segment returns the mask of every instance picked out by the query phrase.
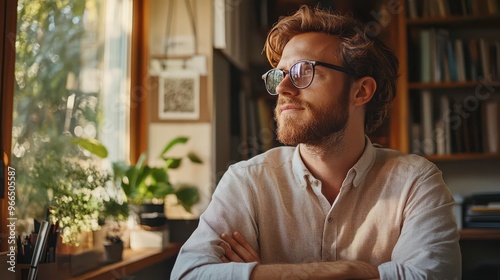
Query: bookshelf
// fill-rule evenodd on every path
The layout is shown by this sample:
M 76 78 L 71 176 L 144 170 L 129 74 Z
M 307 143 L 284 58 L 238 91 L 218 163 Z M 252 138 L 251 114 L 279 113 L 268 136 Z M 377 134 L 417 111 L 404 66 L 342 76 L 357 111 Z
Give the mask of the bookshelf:
M 500 157 L 500 1 L 496 0 L 406 0 L 400 2 L 402 8 L 395 21 L 391 25 L 397 26 L 398 41 L 396 47 L 400 63 L 401 76 L 398 85 L 398 97 L 400 102 L 393 111 L 397 110 L 397 118 L 408 121 L 391 127 L 391 132 L 399 136 L 399 144 L 390 146 L 405 152 L 420 154 L 435 162 L 444 161 L 477 160 Z

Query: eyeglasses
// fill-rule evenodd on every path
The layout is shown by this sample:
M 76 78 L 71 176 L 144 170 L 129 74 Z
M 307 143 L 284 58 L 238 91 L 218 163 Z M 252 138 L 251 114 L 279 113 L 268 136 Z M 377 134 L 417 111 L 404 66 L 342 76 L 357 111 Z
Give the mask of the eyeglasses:
M 308 87 L 312 83 L 314 76 L 315 66 L 318 65 L 322 66 L 342 72 L 351 75 L 355 75 L 355 73 L 352 69 L 323 62 L 310 60 L 302 60 L 297 62 L 288 70 L 272 69 L 266 72 L 262 77 L 264 81 L 266 89 L 270 95 L 274 95 L 278 94 L 276 90 L 277 87 L 287 74 L 290 74 L 290 79 L 295 87 L 299 89 L 303 89 Z

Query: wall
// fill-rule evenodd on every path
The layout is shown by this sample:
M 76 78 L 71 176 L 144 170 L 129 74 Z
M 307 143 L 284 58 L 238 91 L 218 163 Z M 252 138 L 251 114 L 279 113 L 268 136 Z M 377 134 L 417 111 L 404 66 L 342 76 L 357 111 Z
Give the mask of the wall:
M 197 53 L 205 56 L 207 60 L 207 101 L 200 105 L 207 108 L 209 119 L 202 122 L 194 121 L 171 121 L 165 122 L 151 121 L 149 125 L 148 146 L 148 157 L 153 165 L 160 151 L 169 140 L 178 136 L 187 136 L 191 140 L 185 145 L 177 146 L 171 151 L 173 155 L 183 155 L 188 151 L 195 151 L 201 158 L 204 164 L 196 165 L 186 160 L 179 170 L 174 171 L 170 174 L 173 182 L 181 182 L 193 184 L 200 188 L 202 195 L 202 200 L 194 209 L 194 215 L 190 215 L 180 207 L 167 207 L 166 213 L 169 218 L 189 218 L 199 215 L 206 207 L 213 189 L 213 159 L 212 106 L 213 95 L 212 68 L 212 1 L 204 0 L 200 1 L 168 0 L 150 0 L 149 51 L 151 57 L 165 57 L 165 39 L 167 34 L 172 38 L 177 38 L 181 40 L 193 34 L 185 2 L 192 3 L 195 14 Z M 175 197 L 168 197 L 167 205 L 175 204 Z M 171 56 L 177 56 L 172 48 L 167 55 Z M 171 26 L 168 33 L 167 26 Z M 158 104 L 150 104 L 151 107 Z M 167 22 L 170 17 L 171 23 Z
M 464 195 L 469 195 L 475 192 L 483 192 L 500 191 L 500 159 L 483 159 L 481 160 L 472 160 L 456 161 L 440 162 L 436 164 L 443 171 L 443 177 L 449 188 L 452 193 Z

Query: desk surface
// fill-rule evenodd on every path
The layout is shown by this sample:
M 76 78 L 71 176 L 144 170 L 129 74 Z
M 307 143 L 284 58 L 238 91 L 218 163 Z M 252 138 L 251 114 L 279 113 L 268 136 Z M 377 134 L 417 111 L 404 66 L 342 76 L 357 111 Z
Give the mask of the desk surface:
M 129 275 L 136 272 L 162 261 L 170 258 L 176 255 L 180 249 L 180 244 L 172 243 L 165 249 L 151 249 L 137 250 L 125 249 L 124 251 L 123 260 L 121 261 L 106 265 L 97 269 L 69 279 L 70 280 L 84 280 L 88 279 L 97 280 L 103 280 L 116 279 L 123 275 Z

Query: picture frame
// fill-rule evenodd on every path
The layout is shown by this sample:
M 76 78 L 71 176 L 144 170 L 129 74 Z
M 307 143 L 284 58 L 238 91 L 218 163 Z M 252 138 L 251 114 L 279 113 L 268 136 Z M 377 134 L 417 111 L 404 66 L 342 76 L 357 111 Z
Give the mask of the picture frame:
M 200 77 L 198 71 L 187 69 L 175 69 L 159 73 L 158 78 L 158 120 L 198 120 L 200 117 Z

